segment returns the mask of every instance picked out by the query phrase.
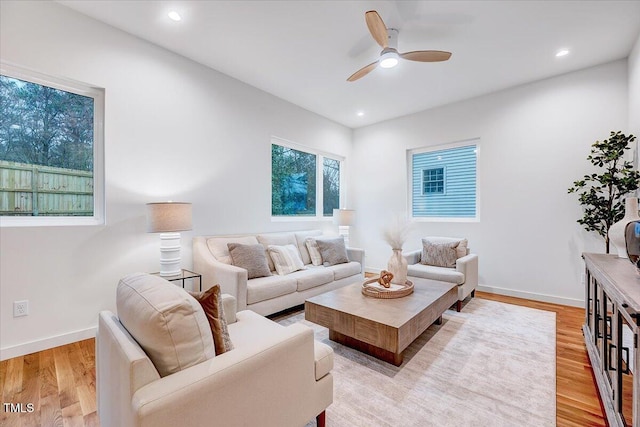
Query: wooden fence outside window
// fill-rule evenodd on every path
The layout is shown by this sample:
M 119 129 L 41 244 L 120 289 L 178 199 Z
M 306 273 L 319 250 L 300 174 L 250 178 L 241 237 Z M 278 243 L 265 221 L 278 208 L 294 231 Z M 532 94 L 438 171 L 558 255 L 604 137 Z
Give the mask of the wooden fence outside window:
M 4 161 L 0 161 L 0 216 L 93 216 L 93 196 L 94 192 L 92 172 Z

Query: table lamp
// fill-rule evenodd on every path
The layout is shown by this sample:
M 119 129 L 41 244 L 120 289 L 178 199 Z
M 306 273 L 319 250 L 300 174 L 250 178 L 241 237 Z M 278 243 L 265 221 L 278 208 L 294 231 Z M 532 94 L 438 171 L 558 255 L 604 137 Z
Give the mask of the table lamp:
M 173 276 L 181 273 L 181 256 L 180 231 L 192 230 L 192 203 L 167 202 L 147 203 L 147 232 L 160 233 L 160 276 Z
M 343 236 L 345 242 L 345 246 L 349 246 L 349 227 L 355 224 L 355 210 L 345 209 L 333 209 L 333 223 L 338 225 L 339 231 L 339 235 Z

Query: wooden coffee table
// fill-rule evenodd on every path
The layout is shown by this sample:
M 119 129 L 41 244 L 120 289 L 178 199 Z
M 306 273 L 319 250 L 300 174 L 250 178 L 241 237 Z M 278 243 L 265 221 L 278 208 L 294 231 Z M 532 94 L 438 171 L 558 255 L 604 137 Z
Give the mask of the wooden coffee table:
M 457 285 L 439 281 L 411 277 L 408 279 L 414 283 L 414 291 L 410 296 L 394 299 L 380 299 L 364 296 L 361 292 L 361 283 L 357 283 L 313 297 L 305 301 L 305 319 L 329 329 L 329 339 L 358 350 L 397 366 L 401 365 L 403 360 L 403 351 L 434 322 L 441 323 L 443 313 L 458 300 Z

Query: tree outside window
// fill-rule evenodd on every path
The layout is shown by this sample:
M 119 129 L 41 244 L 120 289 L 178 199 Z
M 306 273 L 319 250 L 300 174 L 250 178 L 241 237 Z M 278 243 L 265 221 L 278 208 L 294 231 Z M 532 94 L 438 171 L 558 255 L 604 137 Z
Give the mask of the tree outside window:
M 339 208 L 340 202 L 341 176 L 341 161 L 335 158 L 329 157 L 322 154 L 309 152 L 274 143 L 272 147 L 272 217 L 303 217 L 332 216 L 334 209 Z M 320 206 L 322 210 L 318 213 Z

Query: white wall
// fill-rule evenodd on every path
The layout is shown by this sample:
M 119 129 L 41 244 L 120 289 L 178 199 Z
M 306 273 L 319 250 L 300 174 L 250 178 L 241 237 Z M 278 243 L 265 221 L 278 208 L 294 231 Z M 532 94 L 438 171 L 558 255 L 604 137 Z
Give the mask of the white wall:
M 115 288 L 119 278 L 133 271 L 158 271 L 158 236 L 145 233 L 145 202 L 170 200 L 193 201 L 194 231 L 183 234 L 183 266 L 191 266 L 191 236 L 196 235 L 332 227 L 325 223 L 271 223 L 270 218 L 270 136 L 273 135 L 344 156 L 350 156 L 351 130 L 172 53 L 50 2 L 1 2 L 0 7 L 0 54 L 2 60 L 51 75 L 74 79 L 106 89 L 105 149 L 106 153 L 106 226 L 75 227 L 0 228 L 0 346 L 2 359 L 92 336 L 99 310 L 115 310 Z M 23 299 L 30 301 L 30 316 L 12 318 L 12 301 Z
M 404 250 L 420 249 L 422 236 L 435 235 L 468 237 L 471 249 L 479 255 L 481 286 L 501 293 L 578 305 L 583 298 L 581 253 L 586 250 L 604 252 L 604 241 L 583 231 L 576 221 L 582 215 L 576 196 L 567 194 L 568 186 L 590 170 L 586 159 L 592 143 L 608 136 L 610 131 L 627 129 L 627 63 L 623 60 L 526 85 L 366 127 L 354 131 L 353 206 L 359 213 L 359 222 L 353 230 L 353 240 L 367 251 L 367 264 L 370 269 L 384 268 L 391 252 L 380 236 L 392 212 L 407 212 L 406 150 L 480 137 L 479 175 L 480 179 L 480 223 L 416 223 Z
M 629 92 L 629 132 L 635 135 L 637 139 L 636 142 L 640 139 L 640 34 L 628 58 Z

